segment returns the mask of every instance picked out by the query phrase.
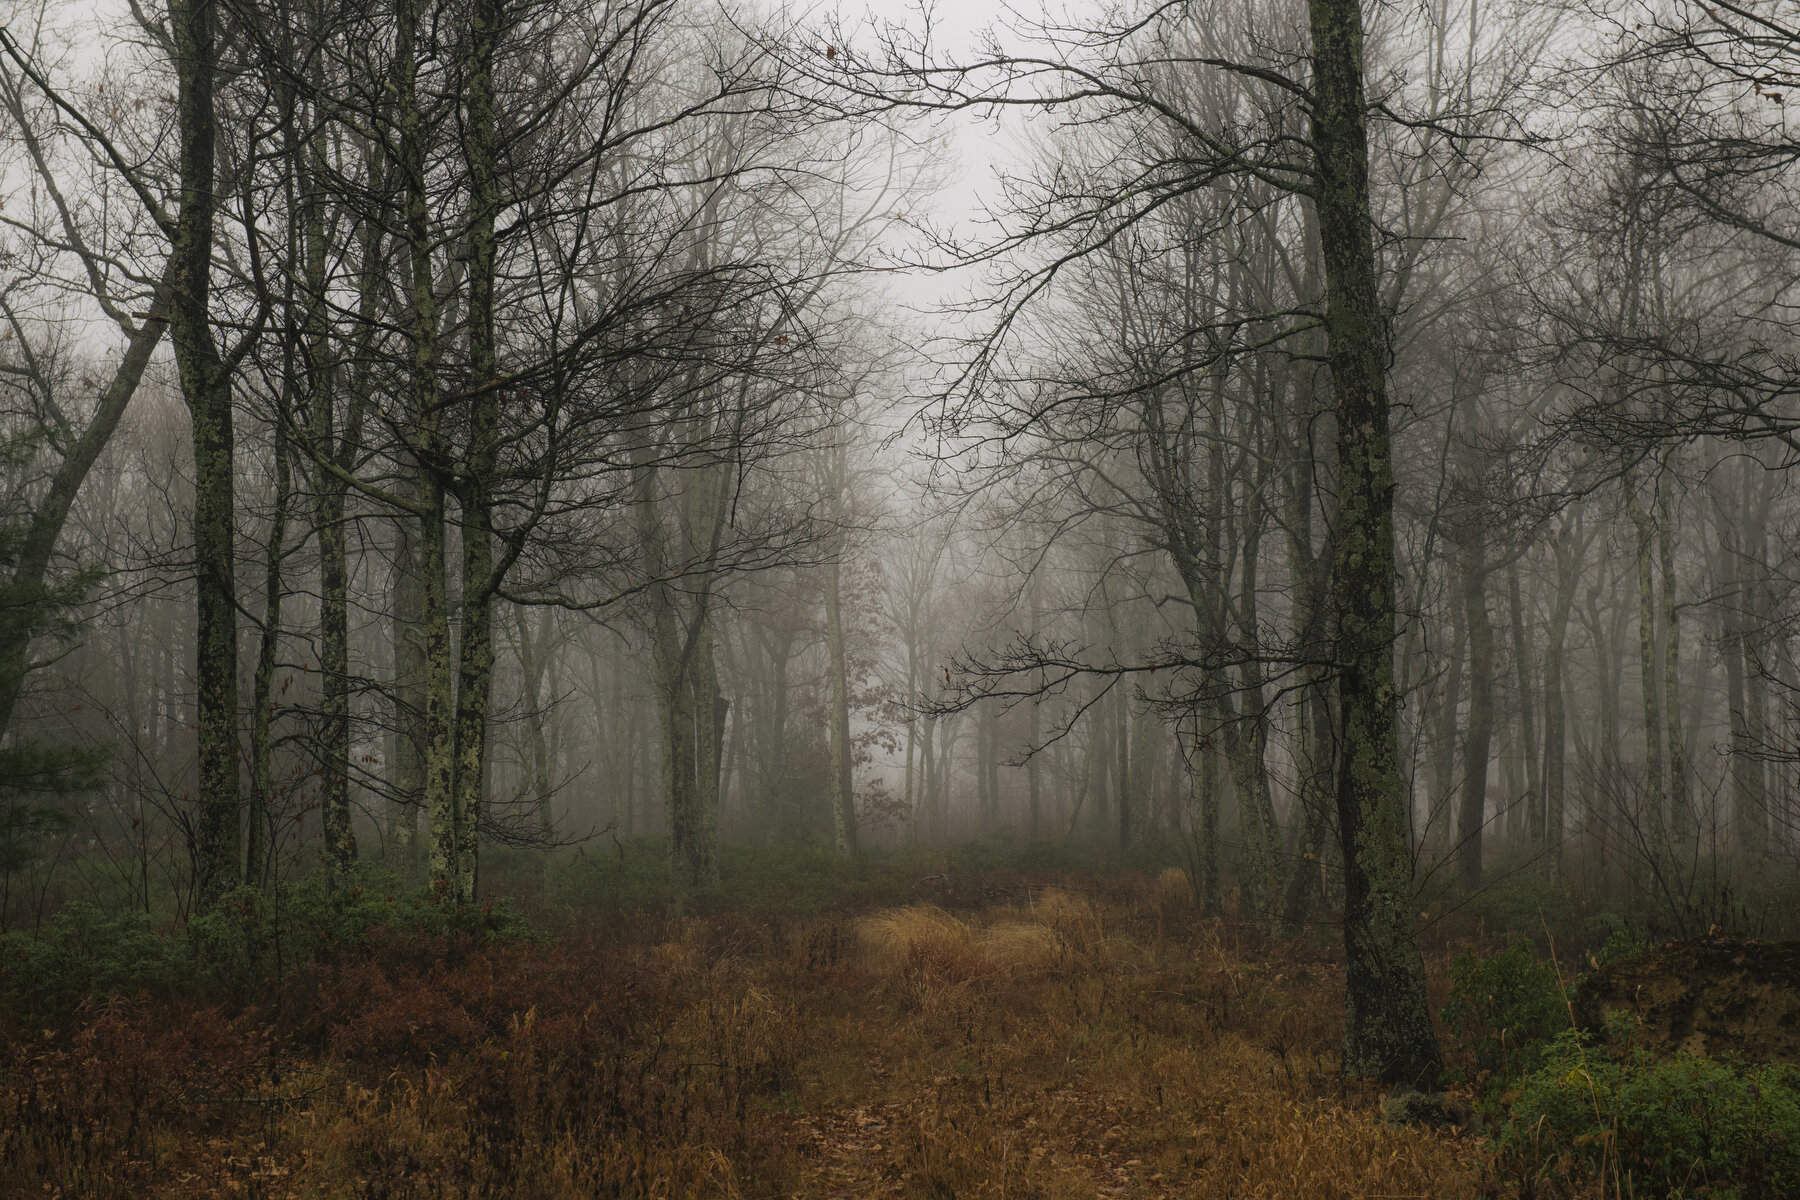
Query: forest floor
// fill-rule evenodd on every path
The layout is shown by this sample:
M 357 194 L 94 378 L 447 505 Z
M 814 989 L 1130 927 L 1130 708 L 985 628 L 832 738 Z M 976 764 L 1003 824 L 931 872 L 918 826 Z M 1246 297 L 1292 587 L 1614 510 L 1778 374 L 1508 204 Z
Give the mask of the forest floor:
M 1500 1194 L 1488 1141 L 1462 1128 L 1389 1127 L 1376 1092 L 1339 1079 L 1342 953 L 1329 943 L 1272 942 L 1248 927 L 1197 917 L 1184 883 L 1168 877 L 1094 891 L 1018 886 L 972 903 L 922 890 L 915 903 L 868 913 L 763 920 L 732 913 L 599 922 L 535 943 L 392 937 L 292 971 L 250 1005 L 147 996 L 84 1008 L 58 1028 L 12 1030 L 0 1049 L 0 1194 L 78 1197 L 824 1197 L 1009 1198 L 1177 1197 L 1446 1198 Z

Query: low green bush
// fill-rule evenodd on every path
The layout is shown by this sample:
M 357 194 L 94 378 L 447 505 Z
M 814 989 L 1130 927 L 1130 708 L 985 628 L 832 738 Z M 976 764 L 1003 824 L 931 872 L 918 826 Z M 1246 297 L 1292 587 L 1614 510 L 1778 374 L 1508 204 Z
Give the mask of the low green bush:
M 1542 1065 L 1522 1078 L 1501 1135 L 1502 1147 L 1517 1157 L 1533 1181 L 1561 1178 L 1576 1182 L 1599 1181 L 1609 1193 L 1640 1198 L 1708 1196 L 1712 1200 L 1783 1200 L 1800 1194 L 1800 1069 L 1779 1062 L 1756 1066 L 1684 1054 L 1658 1061 L 1641 1049 L 1615 1061 L 1570 1029 L 1549 1044 Z
M 363 868 L 341 895 L 328 893 L 321 875 L 263 890 L 244 886 L 228 894 L 208 913 L 191 918 L 183 928 L 157 924 L 140 910 L 110 915 L 85 902 L 71 902 L 37 932 L 17 931 L 0 936 L 0 1008 L 23 1023 L 54 1025 L 71 1018 L 84 1001 L 141 994 L 183 994 L 247 1002 L 296 966 L 364 948 L 376 936 L 401 941 L 451 936 L 488 940 L 519 940 L 537 936 L 514 907 L 503 902 L 457 909 L 444 906 L 424 892 L 405 889 L 394 876 Z
M 1629 928 L 1618 928 L 1613 931 L 1602 945 L 1589 958 L 1589 967 L 1596 971 L 1617 962 L 1633 958 L 1646 953 L 1652 948 L 1650 943 L 1640 934 Z
M 1441 1014 L 1446 1024 L 1463 1042 L 1472 1056 L 1471 1075 L 1478 1081 L 1501 1083 L 1536 1067 L 1553 1038 L 1570 1024 L 1567 993 L 1555 967 L 1539 959 L 1530 943 L 1521 940 L 1492 955 L 1483 956 L 1473 946 L 1464 950 L 1450 966 L 1451 993 Z
M 188 976 L 187 951 L 181 939 L 155 927 L 145 913 L 132 911 L 111 917 L 89 903 L 76 901 L 67 905 L 38 931 L 0 934 L 0 1004 L 18 1019 L 31 1024 L 53 1023 L 73 1013 L 84 999 L 175 988 Z

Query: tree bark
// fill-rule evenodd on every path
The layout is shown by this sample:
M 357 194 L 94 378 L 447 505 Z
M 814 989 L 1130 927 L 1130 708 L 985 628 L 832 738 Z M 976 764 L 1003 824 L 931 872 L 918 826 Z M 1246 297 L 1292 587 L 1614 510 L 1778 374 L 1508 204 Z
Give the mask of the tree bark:
M 1520 740 L 1522 751 L 1524 785 L 1522 802 L 1525 807 L 1525 831 L 1527 843 L 1534 848 L 1542 847 L 1544 834 L 1544 812 L 1540 784 L 1539 730 L 1533 697 L 1534 672 L 1530 644 L 1527 639 L 1520 575 L 1516 563 L 1508 568 L 1509 602 L 1512 630 L 1514 669 L 1518 699 Z
M 1576 543 L 1572 521 L 1565 520 L 1554 547 L 1557 570 L 1557 592 L 1550 623 L 1550 643 L 1544 668 L 1545 720 L 1544 751 L 1545 843 L 1553 869 L 1560 875 L 1566 831 L 1565 769 L 1567 740 L 1565 691 L 1563 665 L 1567 629 L 1580 581 L 1581 546 Z
M 1661 618 L 1665 636 L 1662 678 L 1669 756 L 1669 826 L 1680 845 L 1692 848 L 1699 834 L 1692 798 L 1681 711 L 1681 644 L 1674 548 L 1673 471 L 1666 461 L 1660 468 L 1657 483 L 1658 558 L 1661 575 Z
M 1392 464 L 1385 373 L 1388 350 L 1385 320 L 1379 306 L 1368 176 L 1368 148 L 1363 80 L 1363 23 L 1359 0 L 1309 0 L 1313 69 L 1312 143 L 1326 285 L 1327 360 L 1337 412 L 1339 507 L 1331 597 L 1338 620 L 1336 655 L 1340 706 L 1339 828 L 1345 857 L 1346 1018 L 1343 1063 L 1346 1073 L 1416 1084 L 1434 1084 L 1443 1069 L 1425 991 L 1424 966 L 1416 939 L 1412 861 L 1407 837 L 1406 790 L 1398 758 L 1398 703 L 1394 675 L 1396 568 Z
M 197 600 L 196 692 L 197 706 L 198 810 L 194 827 L 196 905 L 206 911 L 240 881 L 241 802 L 237 698 L 238 673 L 234 539 L 235 487 L 232 385 L 214 340 L 210 310 L 215 194 L 216 115 L 214 109 L 217 5 L 208 0 L 170 0 L 169 15 L 177 79 L 180 209 L 172 245 L 174 277 L 169 326 L 182 390 L 189 411 L 195 474 L 193 529 Z
M 1476 532 L 1467 549 L 1469 560 L 1463 569 L 1462 596 L 1469 639 L 1470 677 L 1470 704 L 1464 756 L 1464 768 L 1456 834 L 1459 877 L 1462 888 L 1469 894 L 1479 889 L 1482 880 L 1486 798 L 1494 722 L 1493 629 L 1486 605 L 1485 586 L 1488 575 L 1484 536 Z
M 1644 835 L 1653 875 L 1658 872 L 1667 847 L 1661 741 L 1663 730 L 1660 710 L 1655 631 L 1656 597 L 1654 577 L 1655 533 L 1653 521 L 1638 500 L 1632 472 L 1626 472 L 1623 481 L 1627 512 L 1637 532 L 1636 556 L 1639 639 L 1646 777 L 1643 810 L 1648 828 Z

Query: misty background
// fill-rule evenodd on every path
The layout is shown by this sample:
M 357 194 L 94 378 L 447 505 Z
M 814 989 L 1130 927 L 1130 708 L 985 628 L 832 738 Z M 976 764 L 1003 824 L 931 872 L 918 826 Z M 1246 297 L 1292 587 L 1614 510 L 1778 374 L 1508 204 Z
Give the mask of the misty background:
M 458 897 L 555 894 L 572 873 L 622 870 L 629 847 L 692 895 L 714 886 L 731 847 L 790 845 L 843 854 L 988 841 L 1180 863 L 1205 907 L 1293 928 L 1342 904 L 1332 593 L 1338 476 L 1319 218 L 1301 171 L 1306 12 L 1265 0 L 852 13 L 656 0 L 498 2 L 486 41 L 435 4 L 241 0 L 216 5 L 215 127 L 183 131 L 169 24 L 140 6 L 5 2 L 0 60 L 0 927 L 33 926 L 70 901 L 167 913 L 315 873 L 342 887 L 374 869 Z M 1795 12 L 1792 5 L 1426 3 L 1369 10 L 1370 175 L 1392 426 L 1399 597 L 1394 652 L 1409 841 L 1422 890 L 1558 878 L 1641 902 L 1663 928 L 1693 933 L 1796 868 L 1796 404 Z

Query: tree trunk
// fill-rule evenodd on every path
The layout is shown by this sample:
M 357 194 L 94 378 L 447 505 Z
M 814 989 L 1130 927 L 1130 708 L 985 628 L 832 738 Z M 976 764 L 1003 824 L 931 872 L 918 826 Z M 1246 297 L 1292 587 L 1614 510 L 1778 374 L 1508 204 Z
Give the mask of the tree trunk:
M 1131 779 L 1130 768 L 1132 747 L 1129 738 L 1130 690 L 1122 687 L 1116 693 L 1114 749 L 1114 778 L 1116 786 L 1118 846 L 1121 856 L 1128 851 L 1133 835 L 1133 808 L 1138 799 L 1131 794 Z
M 1659 567 L 1661 571 L 1661 617 L 1664 633 L 1664 652 L 1662 677 L 1669 756 L 1669 829 L 1681 846 L 1691 851 L 1699 834 L 1692 798 L 1681 712 L 1680 622 L 1677 607 L 1677 582 L 1674 553 L 1674 531 L 1675 515 L 1672 497 L 1673 470 L 1665 462 L 1660 469 L 1656 487 Z
M 349 796 L 350 754 L 349 575 L 346 533 L 346 485 L 331 469 L 315 465 L 313 519 L 320 561 L 319 669 L 321 678 L 319 758 L 322 773 L 320 802 L 325 845 L 327 886 L 334 892 L 345 884 L 357 852 Z M 296 150 L 295 161 L 301 173 L 301 239 L 306 296 L 303 337 L 307 352 L 307 435 L 312 455 L 346 471 L 354 464 L 354 442 L 360 441 L 360 405 L 354 403 L 340 433 L 336 403 L 337 382 L 326 303 L 328 281 L 325 214 L 316 197 L 323 156 L 315 145 Z
M 1312 143 L 1326 287 L 1327 360 L 1337 412 L 1339 511 L 1331 592 L 1336 616 L 1340 714 L 1339 827 L 1345 861 L 1346 1016 L 1343 1067 L 1348 1073 L 1422 1085 L 1435 1084 L 1442 1067 L 1425 990 L 1424 966 L 1416 938 L 1412 860 L 1407 835 L 1406 791 L 1398 757 L 1398 703 L 1394 675 L 1396 571 L 1392 465 L 1385 375 L 1388 341 L 1377 295 L 1362 73 L 1363 25 L 1359 0 L 1309 0 L 1313 69 Z
M 130 335 L 122 358 L 87 424 L 59 464 L 42 498 L 34 505 L 16 550 L 9 588 L 12 605 L 30 605 L 44 594 L 57 543 L 83 483 L 119 424 L 168 323 L 176 261 L 172 256 L 151 302 L 150 312 Z M 38 630 L 33 622 L 8 622 L 0 632 L 0 738 L 5 735 L 30 668 L 30 645 Z
M 1524 606 L 1517 563 L 1509 566 L 1508 579 L 1514 665 L 1519 711 L 1519 724 L 1523 771 L 1523 796 L 1526 842 L 1534 848 L 1542 847 L 1544 834 L 1544 810 L 1538 784 L 1541 777 L 1538 739 L 1539 731 L 1533 697 L 1533 661 L 1525 631 Z
M 276 488 L 273 513 L 268 534 L 264 586 L 264 606 L 252 688 L 252 723 L 249 756 L 251 777 L 246 836 L 245 881 L 254 886 L 263 886 L 267 881 L 270 840 L 268 797 L 272 783 L 272 751 L 271 736 L 276 704 L 272 690 L 282 634 L 282 604 L 285 589 L 284 572 L 287 512 L 291 499 L 291 472 L 287 439 L 278 420 L 273 430 L 274 471 Z
M 423 751 L 426 662 L 424 643 L 423 591 L 414 520 L 403 518 L 395 523 L 392 632 L 393 644 L 393 708 L 391 796 L 386 810 L 388 850 L 403 879 L 413 880 L 418 866 L 418 820 L 425 788 Z
M 1760 464 L 1746 462 L 1740 465 L 1734 517 L 1721 538 L 1722 580 L 1728 590 L 1723 617 L 1723 653 L 1727 677 L 1729 738 L 1731 761 L 1733 843 L 1741 871 L 1758 872 L 1768 847 L 1768 817 L 1764 765 L 1752 734 L 1750 690 L 1761 683 L 1754 675 L 1749 639 L 1752 613 L 1753 572 L 1757 565 L 1751 556 L 1755 538 L 1752 531 L 1757 509 L 1751 483 L 1752 473 L 1760 471 Z
M 1623 479 L 1627 512 L 1637 531 L 1636 561 L 1640 659 L 1645 742 L 1645 789 L 1643 810 L 1648 827 L 1642 833 L 1653 876 L 1658 873 L 1666 847 L 1664 784 L 1661 753 L 1662 723 L 1660 710 L 1655 633 L 1656 593 L 1654 583 L 1655 532 L 1651 518 L 1638 501 L 1632 475 L 1628 470 Z
M 500 386 L 495 328 L 496 222 L 502 203 L 497 175 L 494 67 L 502 19 L 502 0 L 475 0 L 471 6 L 465 154 L 470 175 L 470 211 L 467 241 L 469 381 L 465 392 L 468 411 L 467 447 L 458 492 L 461 525 L 462 575 L 454 725 L 455 809 L 458 819 L 454 894 L 461 904 L 474 901 L 478 884 L 481 812 L 484 800 L 487 732 L 494 664 L 492 609 L 496 570 L 492 529 L 492 482 L 497 465 Z
M 1567 629 L 1580 579 L 1581 550 L 1574 540 L 1572 523 L 1566 522 L 1556 541 L 1557 592 L 1550 623 L 1550 643 L 1544 670 L 1545 715 L 1544 757 L 1545 841 L 1553 868 L 1560 874 L 1566 830 L 1565 772 L 1567 733 L 1563 663 Z
M 433 252 L 436 246 L 426 165 L 426 132 L 417 79 L 421 0 L 398 0 L 395 6 L 394 90 L 399 136 L 396 163 L 402 197 L 407 297 L 406 334 L 411 346 L 410 374 L 415 516 L 418 525 L 421 648 L 424 667 L 421 752 L 424 800 L 428 825 L 428 868 L 435 894 L 449 903 L 459 900 L 463 815 L 457 804 L 452 644 L 448 605 L 446 499 L 442 472 L 449 464 L 442 428 L 439 333 Z
M 534 637 L 523 609 L 514 608 L 515 629 L 520 649 L 520 668 L 525 704 L 524 721 L 528 740 L 532 791 L 541 842 L 543 882 L 547 893 L 552 881 L 555 846 L 555 824 L 552 809 L 551 757 L 545 730 L 545 702 L 543 694 L 543 676 L 551 650 L 551 610 L 544 610 L 540 632 Z
M 174 282 L 170 312 L 170 330 L 182 391 L 190 413 L 195 479 L 193 526 L 197 600 L 196 694 L 199 809 L 194 829 L 196 904 L 204 912 L 240 881 L 241 802 L 237 718 L 237 645 L 234 542 L 235 478 L 231 379 L 213 340 L 210 305 L 215 193 L 216 116 L 214 110 L 217 6 L 208 0 L 170 0 L 169 15 L 177 79 L 180 209 L 172 247 Z
M 1456 788 L 1455 766 L 1458 736 L 1458 713 L 1462 700 L 1462 690 L 1467 658 L 1467 626 L 1464 602 L 1458 596 L 1451 605 L 1451 649 L 1444 666 L 1442 699 L 1436 715 L 1432 769 L 1432 810 L 1428 813 L 1423 841 L 1430 846 L 1440 821 L 1448 829 L 1452 819 L 1451 800 Z
M 1485 559 L 1485 538 L 1478 533 L 1472 538 L 1462 583 L 1463 601 L 1469 634 L 1470 680 L 1470 705 L 1464 757 L 1464 768 L 1456 834 L 1460 885 L 1469 894 L 1479 889 L 1482 880 L 1486 794 L 1492 743 L 1494 708 L 1494 633 L 1486 606 L 1485 589 L 1488 571 Z

